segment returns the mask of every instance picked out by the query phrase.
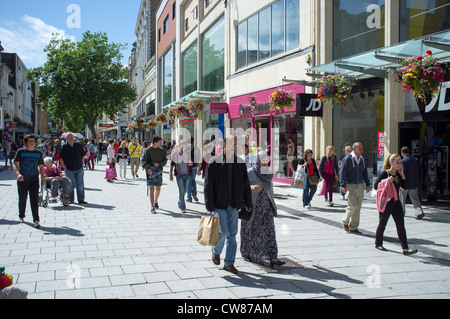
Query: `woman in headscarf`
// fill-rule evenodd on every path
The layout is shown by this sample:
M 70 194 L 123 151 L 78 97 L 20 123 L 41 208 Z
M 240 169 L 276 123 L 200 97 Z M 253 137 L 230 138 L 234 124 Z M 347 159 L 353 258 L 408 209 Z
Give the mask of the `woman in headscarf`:
M 241 253 L 244 259 L 251 262 L 260 262 L 264 259 L 269 259 L 272 267 L 276 265 L 283 265 L 284 263 L 277 258 L 278 252 L 275 229 L 274 219 L 277 215 L 277 208 L 274 199 L 273 183 L 272 182 L 273 175 L 269 166 L 270 158 L 267 152 L 262 151 L 257 154 L 255 163 L 248 171 L 248 175 L 252 191 L 253 211 L 251 218 L 248 221 L 242 220 L 241 229 Z

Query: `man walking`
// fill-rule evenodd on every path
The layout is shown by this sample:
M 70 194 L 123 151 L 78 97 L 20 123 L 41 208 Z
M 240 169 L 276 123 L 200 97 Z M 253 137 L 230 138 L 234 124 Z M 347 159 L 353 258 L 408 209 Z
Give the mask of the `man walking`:
M 139 177 L 137 173 L 138 173 L 139 167 L 140 167 L 139 158 L 141 151 L 141 147 L 139 143 L 138 144 L 137 139 L 135 136 L 132 143 L 128 145 L 128 150 L 130 155 L 130 159 L 131 171 L 133 178 L 138 177 Z
M 163 169 L 167 162 L 166 152 L 161 146 L 162 142 L 162 138 L 157 135 L 153 136 L 151 147 L 147 148 L 144 154 L 142 162 L 142 168 L 146 170 L 147 176 L 147 184 L 149 188 L 151 208 L 151 213 L 156 214 L 156 211 L 159 207 L 158 201 L 163 181 L 162 173 Z
M 17 178 L 19 201 L 19 218 L 22 224 L 24 221 L 26 208 L 27 196 L 29 194 L 34 226 L 36 228 L 40 228 L 39 209 L 38 200 L 39 202 L 39 173 L 41 176 L 41 187 L 44 187 L 45 183 L 45 177 L 43 156 L 42 152 L 36 149 L 36 137 L 33 135 L 27 135 L 25 138 L 25 148 L 20 149 L 16 152 L 14 160 L 13 169 L 16 174 Z
M 233 136 L 229 136 L 223 143 L 224 151 L 212 158 L 206 169 L 204 189 L 205 202 L 207 211 L 220 218 L 220 233 L 218 244 L 212 249 L 212 260 L 214 264 L 220 265 L 220 256 L 226 242 L 226 254 L 224 262 L 224 269 L 232 273 L 238 272 L 234 265 L 237 248 L 236 236 L 238 229 L 239 211 L 244 204 L 248 212 L 252 209 L 252 196 L 245 162 L 236 156 L 237 146 L 237 138 Z
M 416 219 L 421 220 L 425 215 L 422 208 L 418 193 L 418 189 L 420 185 L 420 178 L 422 171 L 421 167 L 417 159 L 411 156 L 410 155 L 410 149 L 407 147 L 403 147 L 401 150 L 401 154 L 403 158 L 402 163 L 404 174 L 406 176 L 406 180 L 407 188 L 404 190 L 400 190 L 400 201 L 402 205 L 404 214 L 406 215 L 405 204 L 408 193 L 416 212 Z
M 339 176 L 340 185 L 344 194 L 348 192 L 348 206 L 343 221 L 343 226 L 344 230 L 351 233 L 359 234 L 362 233 L 358 230 L 360 218 L 360 213 L 362 202 L 364 198 L 364 185 L 365 183 L 367 193 L 370 192 L 370 183 L 364 157 L 362 156 L 363 150 L 363 145 L 359 142 L 353 143 L 353 151 L 345 156 L 342 160 Z
M 86 158 L 86 153 L 83 148 L 81 144 L 75 142 L 73 133 L 68 133 L 66 136 L 66 143 L 62 146 L 60 155 L 60 159 L 62 166 L 65 170 L 66 176 L 71 180 L 71 185 L 68 190 L 68 194 L 69 198 L 72 203 L 74 202 L 74 189 L 76 186 L 77 192 L 77 198 L 79 204 L 88 204 L 85 200 L 84 181 L 84 173 L 83 164 Z

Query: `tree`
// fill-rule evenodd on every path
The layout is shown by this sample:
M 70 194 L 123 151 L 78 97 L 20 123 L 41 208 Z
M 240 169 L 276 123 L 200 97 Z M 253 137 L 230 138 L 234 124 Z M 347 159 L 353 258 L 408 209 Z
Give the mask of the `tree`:
M 122 55 L 120 51 L 124 48 L 125 44 L 109 43 L 106 33 L 92 33 L 88 31 L 83 34 L 82 42 L 74 42 L 70 40 L 61 38 L 58 34 L 54 34 L 50 42 L 43 51 L 47 53 L 47 61 L 43 66 L 31 69 L 27 73 L 28 80 L 37 82 L 40 88 L 38 96 L 43 110 L 48 112 L 53 118 L 63 120 L 69 123 L 86 123 L 89 127 L 94 136 L 96 136 L 96 124 L 99 118 L 106 114 L 109 118 L 114 118 L 119 111 L 123 111 L 128 103 L 136 99 L 136 92 L 127 83 L 127 68 L 121 64 Z

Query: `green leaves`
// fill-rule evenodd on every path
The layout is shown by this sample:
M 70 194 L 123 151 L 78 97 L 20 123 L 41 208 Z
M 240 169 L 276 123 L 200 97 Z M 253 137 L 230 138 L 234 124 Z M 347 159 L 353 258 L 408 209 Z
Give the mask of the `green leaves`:
M 124 44 L 110 43 L 105 32 L 93 33 L 87 31 L 80 42 L 73 42 L 67 39 L 62 39 L 58 34 L 54 34 L 52 39 L 44 50 L 47 54 L 47 62 L 42 66 L 28 71 L 26 75 L 28 79 L 38 83 L 39 87 L 38 98 L 41 102 L 43 110 L 47 111 L 53 119 L 64 120 L 67 124 L 71 123 L 83 126 L 87 123 L 94 135 L 96 121 L 104 114 L 114 115 L 118 112 L 125 109 L 127 104 L 136 99 L 136 92 L 127 84 L 127 68 L 121 64 L 122 55 L 121 51 L 125 46 Z

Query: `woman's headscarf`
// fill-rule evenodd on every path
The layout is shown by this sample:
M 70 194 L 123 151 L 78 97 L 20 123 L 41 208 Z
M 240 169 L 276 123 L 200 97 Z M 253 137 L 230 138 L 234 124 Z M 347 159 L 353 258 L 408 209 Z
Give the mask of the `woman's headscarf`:
M 254 164 L 252 168 L 255 173 L 261 181 L 263 185 L 262 185 L 266 190 L 270 189 L 272 180 L 273 178 L 273 173 L 271 172 L 270 165 L 267 167 L 262 168 L 260 163 L 262 162 L 260 161 L 266 158 L 269 158 L 269 164 L 270 162 L 270 156 L 264 151 L 260 151 L 262 152 L 257 153 L 256 159 Z

